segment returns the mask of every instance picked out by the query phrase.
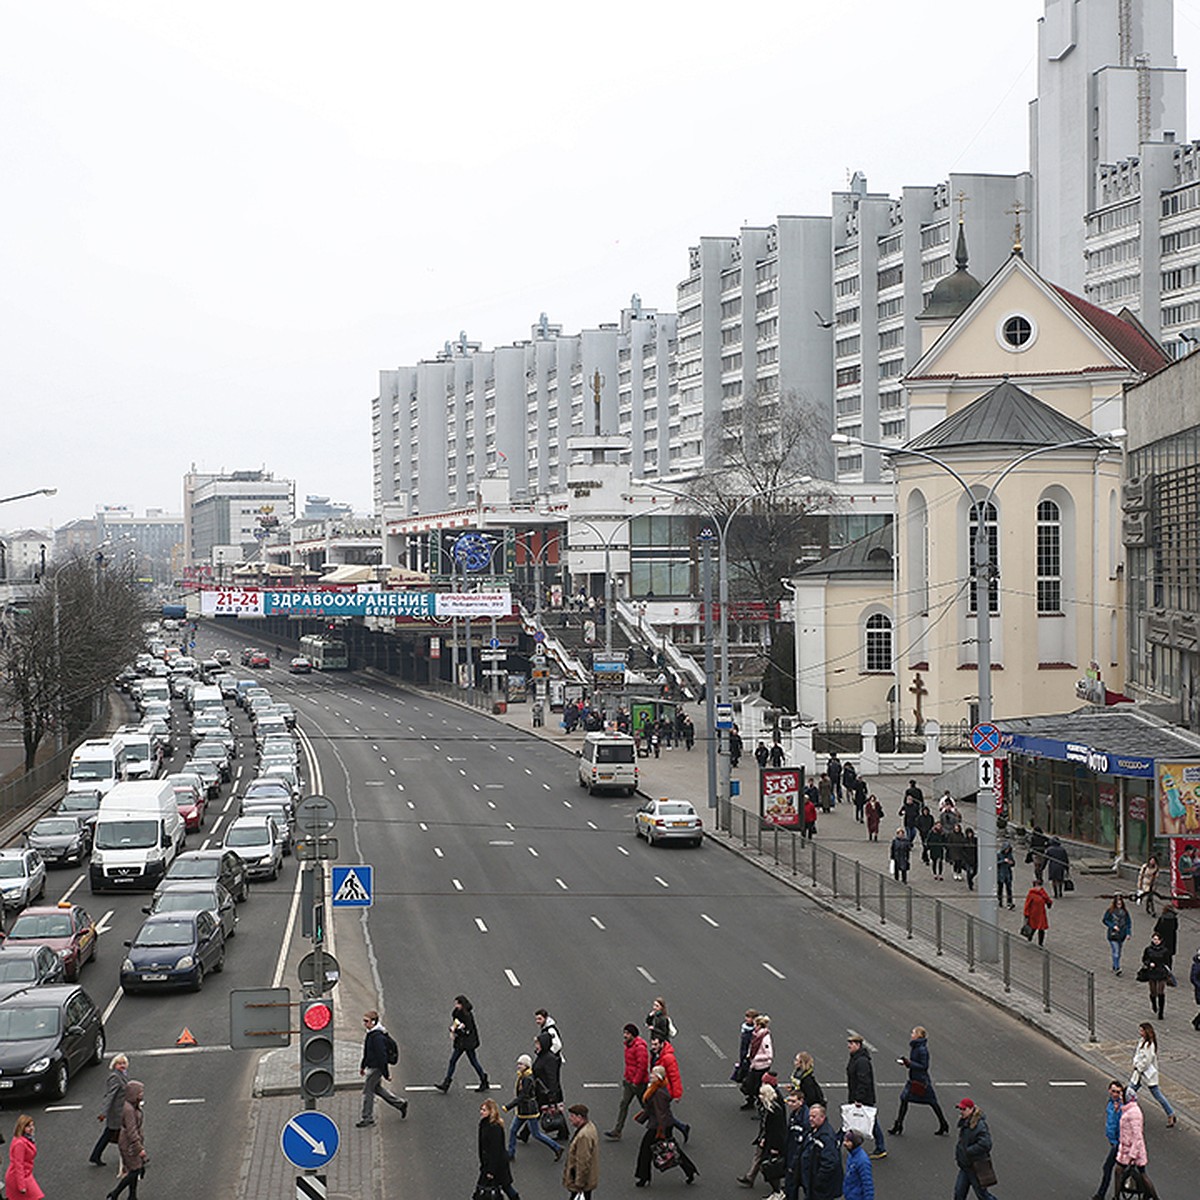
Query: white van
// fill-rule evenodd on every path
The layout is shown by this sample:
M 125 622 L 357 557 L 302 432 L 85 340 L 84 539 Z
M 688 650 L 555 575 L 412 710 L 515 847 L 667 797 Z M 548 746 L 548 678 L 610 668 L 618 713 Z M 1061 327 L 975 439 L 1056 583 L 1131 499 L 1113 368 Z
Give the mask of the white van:
M 160 758 L 150 732 L 130 731 L 122 731 L 112 741 L 121 747 L 124 755 L 126 779 L 155 779 L 159 772 Z
M 580 787 L 587 787 L 590 794 L 603 789 L 624 790 L 629 797 L 635 793 L 638 781 L 635 740 L 629 735 L 593 732 L 586 735 L 579 757 L 578 771 Z
M 144 712 L 146 704 L 152 700 L 166 701 L 169 705 L 171 697 L 169 683 L 164 679 L 154 679 L 148 678 L 142 680 L 138 703 Z
M 209 685 L 195 685 L 186 700 L 186 705 L 193 714 L 197 715 L 207 710 L 213 710 L 219 712 L 222 716 L 226 714 L 223 692 L 219 686 Z
M 115 739 L 92 739 L 82 743 L 73 753 L 68 773 L 68 790 L 94 789 L 105 795 L 125 777 L 125 762 L 123 746 Z
M 109 889 L 145 888 L 154 889 L 183 845 L 184 827 L 178 809 L 173 783 L 165 779 L 121 782 L 103 798 L 96 820 L 89 871 L 92 894 Z

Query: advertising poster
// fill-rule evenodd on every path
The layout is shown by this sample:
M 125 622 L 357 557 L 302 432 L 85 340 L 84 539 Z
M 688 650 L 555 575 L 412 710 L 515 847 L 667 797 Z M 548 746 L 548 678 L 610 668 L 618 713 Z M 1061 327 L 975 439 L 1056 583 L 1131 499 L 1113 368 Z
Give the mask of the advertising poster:
M 760 810 L 763 821 L 768 824 L 796 828 L 800 827 L 802 814 L 801 790 L 803 785 L 803 771 L 797 768 L 765 768 L 760 771 Z
M 1157 827 L 1153 835 L 1171 837 L 1186 835 L 1200 838 L 1200 762 L 1158 762 L 1157 767 Z
M 1200 893 L 1200 836 L 1172 836 L 1169 840 L 1170 852 L 1171 892 L 1174 901 L 1195 904 Z

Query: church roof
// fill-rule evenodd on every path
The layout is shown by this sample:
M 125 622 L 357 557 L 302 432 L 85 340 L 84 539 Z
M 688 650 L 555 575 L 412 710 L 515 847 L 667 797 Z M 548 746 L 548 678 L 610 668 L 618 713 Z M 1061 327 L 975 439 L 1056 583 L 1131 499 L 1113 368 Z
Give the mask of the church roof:
M 956 270 L 938 281 L 931 293 L 926 308 L 918 315 L 918 319 L 945 319 L 958 318 L 983 289 L 983 284 L 968 272 L 968 258 L 964 227 L 960 220 L 956 248 Z
M 1162 348 L 1126 308 L 1119 314 L 1114 314 L 1101 308 L 1055 284 L 1050 287 L 1086 322 L 1136 369 L 1146 374 L 1160 370 L 1170 364 L 1171 360 Z
M 795 573 L 797 577 L 844 576 L 877 577 L 891 579 L 893 574 L 893 524 L 889 522 L 880 528 L 836 551 L 819 561 L 802 568 Z
M 925 451 L 981 445 L 998 445 L 1022 447 L 1053 446 L 1062 443 L 1094 439 L 1098 445 L 1111 445 L 1103 435 L 1096 434 L 1006 379 L 961 410 L 912 440 L 898 450 L 901 454 L 908 448 Z

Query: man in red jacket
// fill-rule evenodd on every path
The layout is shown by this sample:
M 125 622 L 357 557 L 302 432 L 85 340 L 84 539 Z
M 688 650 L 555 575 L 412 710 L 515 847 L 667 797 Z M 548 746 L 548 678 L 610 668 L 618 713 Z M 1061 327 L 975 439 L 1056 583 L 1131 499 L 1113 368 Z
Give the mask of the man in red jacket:
M 617 1119 L 612 1129 L 605 1132 L 605 1137 L 614 1141 L 620 1139 L 631 1102 L 640 1098 L 649 1080 L 649 1050 L 635 1023 L 625 1024 L 622 1034 L 624 1046 L 624 1069 L 622 1081 L 622 1096 Z
M 683 1090 L 680 1072 L 672 1043 L 656 1034 L 652 1034 L 649 1045 L 651 1066 L 662 1065 L 665 1071 L 668 1091 L 672 1102 L 676 1102 L 682 1098 Z M 677 1114 L 673 1116 L 676 1125 L 681 1129 L 686 1143 L 690 1132 L 690 1125 L 680 1120 Z

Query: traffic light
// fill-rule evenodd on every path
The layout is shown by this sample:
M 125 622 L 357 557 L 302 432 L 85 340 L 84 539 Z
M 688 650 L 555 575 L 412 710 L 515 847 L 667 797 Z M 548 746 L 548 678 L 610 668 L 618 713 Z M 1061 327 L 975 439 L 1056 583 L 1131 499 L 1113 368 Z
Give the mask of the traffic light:
M 333 1094 L 334 1088 L 333 1002 L 329 997 L 315 1000 L 302 1001 L 300 1007 L 301 1024 L 300 1035 L 300 1076 L 301 1094 L 306 1099 L 314 1099 Z

